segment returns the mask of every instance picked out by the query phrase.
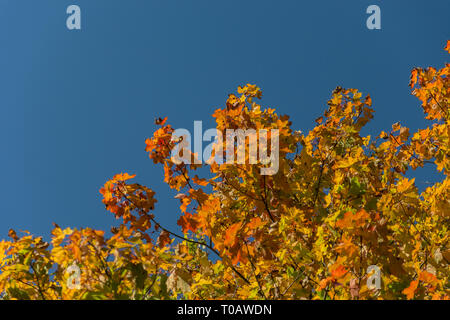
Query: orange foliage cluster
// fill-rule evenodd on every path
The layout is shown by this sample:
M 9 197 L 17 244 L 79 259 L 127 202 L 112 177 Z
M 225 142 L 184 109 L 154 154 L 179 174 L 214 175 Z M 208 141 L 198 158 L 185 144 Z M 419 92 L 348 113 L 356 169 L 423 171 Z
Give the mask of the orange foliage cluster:
M 264 109 L 256 102 L 263 96 L 259 87 L 250 84 L 238 88 L 238 95 L 230 94 L 225 107 L 214 112 L 218 130 L 235 129 L 279 129 L 279 171 L 273 175 L 261 175 L 260 170 L 265 164 L 250 164 L 248 156 L 243 164 L 211 164 L 209 177 L 200 177 L 193 172 L 201 166 L 171 161 L 170 153 L 182 139 L 172 139 L 173 130 L 166 118 L 155 121 L 159 128 L 146 142 L 146 150 L 155 164 L 161 164 L 164 169 L 164 181 L 177 192 L 181 215 L 178 221 L 184 234 L 178 234 L 161 226 L 152 212 L 156 201 L 152 189 L 128 181 L 135 175 L 117 174 L 100 189 L 106 208 L 122 221 L 120 227 L 112 229 L 113 236 L 107 239 L 102 231 L 63 229 L 55 225 L 51 244 L 29 234 L 20 237 L 11 229 L 11 241 L 0 241 L 0 295 L 6 299 L 172 299 L 182 297 L 192 299 L 449 299 L 449 279 L 450 151 L 449 135 L 450 67 L 448 63 L 441 69 L 416 67 L 411 74 L 410 86 L 421 103 L 429 126 L 412 134 L 398 122 L 375 137 L 361 135 L 361 130 L 373 117 L 372 99 L 353 89 L 335 88 L 324 115 L 316 120 L 317 126 L 307 134 L 292 130 L 288 116 L 280 116 L 272 109 Z M 435 166 L 444 178 L 420 193 L 413 180 L 406 177 L 406 172 L 425 165 Z M 367 285 L 369 265 L 381 269 L 381 287 L 376 289 Z M 70 286 L 73 277 L 67 270 L 73 264 L 80 269 L 79 287 Z M 150 236 L 155 230 L 160 234 L 157 241 Z M 445 49 L 450 52 L 450 41 Z

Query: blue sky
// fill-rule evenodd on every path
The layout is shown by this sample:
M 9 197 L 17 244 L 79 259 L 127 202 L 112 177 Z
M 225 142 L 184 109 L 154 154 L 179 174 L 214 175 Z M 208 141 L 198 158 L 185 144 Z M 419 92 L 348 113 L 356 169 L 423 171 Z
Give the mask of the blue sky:
M 0 185 L 0 239 L 5 238 L 10 227 L 49 237 L 53 221 L 64 227 L 90 227 L 107 230 L 118 222 L 104 209 L 98 190 L 114 173 L 125 172 L 137 174 L 136 181 L 155 190 L 158 201 L 155 213 L 161 223 L 176 230 L 179 201 L 171 198 L 175 193 L 162 182 L 162 168 L 154 166 L 145 151 L 145 139 L 153 134 L 155 117 L 166 116 L 175 128 L 193 128 L 193 120 L 202 120 L 205 128 L 213 126 L 212 114 L 240 84 L 255 83 L 263 89 L 263 105 L 277 108 L 278 113 L 290 115 L 294 128 L 305 132 L 312 128 L 313 122 L 323 111 L 332 90 L 337 86 L 357 88 L 371 94 L 376 112 L 374 121 L 368 125 L 367 132 L 374 134 L 398 121 L 414 130 L 426 124 L 417 99 L 410 95 L 408 84 L 410 70 L 415 66 L 441 66 L 450 59 L 443 49 L 446 40 L 450 38 L 450 0 L 414 1 L 347 0 L 337 1 L 190 0 L 186 1 L 120 0 L 0 0 L 0 136 L 2 181 Z M 69 31 L 66 27 L 66 8 L 72 4 L 80 5 L 82 12 L 82 31 Z M 381 7 L 381 30 L 367 30 L 365 9 L 373 3 Z M 419 184 L 434 178 L 427 170 L 421 170 Z

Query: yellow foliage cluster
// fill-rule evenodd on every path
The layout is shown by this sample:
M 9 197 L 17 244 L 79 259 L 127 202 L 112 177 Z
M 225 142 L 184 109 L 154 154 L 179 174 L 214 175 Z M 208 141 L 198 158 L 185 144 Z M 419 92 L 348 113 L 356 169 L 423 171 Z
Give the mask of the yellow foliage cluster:
M 175 164 L 169 157 L 178 142 L 171 139 L 173 131 L 166 118 L 155 121 L 161 127 L 146 142 L 146 149 L 154 163 L 164 166 L 165 182 L 178 192 L 181 215 L 178 222 L 183 231 L 181 235 L 164 228 L 152 213 L 156 201 L 152 189 L 128 181 L 135 177 L 125 173 L 116 175 L 100 189 L 105 207 L 123 221 L 119 228 L 112 228 L 113 237 L 106 238 L 103 232 L 87 228 L 82 230 L 53 228 L 51 244 L 29 234 L 20 237 L 11 229 L 9 241 L 0 241 L 0 296 L 5 299 L 242 299 L 449 299 L 449 287 L 450 145 L 449 140 L 450 64 L 440 68 L 416 68 L 412 71 L 410 85 L 415 96 L 420 100 L 429 126 L 412 134 L 398 122 L 375 137 L 361 135 L 361 130 L 373 117 L 372 99 L 353 89 L 335 88 L 324 115 L 316 120 L 317 125 L 307 134 L 292 130 L 288 116 L 280 116 L 272 109 L 265 109 L 258 104 L 263 92 L 255 85 L 239 86 L 237 95 L 230 94 L 225 107 L 214 112 L 218 129 L 279 129 L 279 171 L 272 176 L 261 175 L 260 170 L 265 164 L 252 164 L 247 157 L 243 164 L 211 164 L 209 177 L 200 177 L 192 173 L 202 165 Z M 406 177 L 406 172 L 426 165 L 435 166 L 444 179 L 420 193 L 412 179 Z M 381 287 L 368 286 L 369 266 L 377 266 L 381 271 Z M 74 264 L 79 270 L 79 279 L 66 270 Z M 153 231 L 159 232 L 158 240 L 151 237 Z

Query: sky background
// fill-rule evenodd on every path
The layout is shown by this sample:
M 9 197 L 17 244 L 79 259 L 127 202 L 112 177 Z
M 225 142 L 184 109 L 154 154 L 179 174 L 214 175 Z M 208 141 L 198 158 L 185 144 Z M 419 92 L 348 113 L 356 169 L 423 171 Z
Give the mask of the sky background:
M 408 86 L 410 70 L 415 66 L 441 66 L 450 60 L 443 48 L 450 35 L 450 0 L 413 1 L 347 0 L 343 1 L 183 0 L 94 0 L 0 0 L 0 239 L 6 238 L 9 228 L 28 231 L 48 238 L 54 221 L 62 227 L 89 227 L 105 230 L 118 223 L 101 202 L 100 187 L 116 173 L 125 172 L 138 175 L 135 181 L 154 189 L 158 201 L 154 215 L 163 224 L 176 231 L 180 203 L 172 197 L 177 193 L 162 182 L 163 170 L 148 158 L 144 142 L 155 130 L 154 117 L 167 116 L 173 127 L 192 129 L 194 120 L 202 120 L 204 129 L 214 127 L 212 114 L 216 108 L 223 107 L 228 94 L 234 92 L 238 85 L 253 83 L 263 88 L 263 105 L 276 108 L 278 113 L 290 115 L 294 129 L 307 132 L 325 109 L 332 90 L 337 86 L 356 88 L 372 96 L 376 116 L 364 132 L 372 134 L 389 129 L 392 123 L 399 121 L 413 130 L 426 125 L 418 100 L 411 95 Z M 66 8 L 72 4 L 80 5 L 82 13 L 82 31 L 69 31 L 66 27 Z M 373 3 L 381 7 L 381 30 L 368 30 L 366 8 Z M 419 187 L 426 188 L 426 183 L 440 178 L 423 168 L 417 180 Z

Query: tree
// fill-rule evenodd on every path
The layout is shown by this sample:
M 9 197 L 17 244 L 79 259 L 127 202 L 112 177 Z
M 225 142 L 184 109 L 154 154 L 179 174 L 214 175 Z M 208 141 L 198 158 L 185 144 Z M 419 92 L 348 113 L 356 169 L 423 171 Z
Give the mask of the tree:
M 398 122 L 375 137 L 361 135 L 361 130 L 373 117 L 372 99 L 353 89 L 336 88 L 322 117 L 316 120 L 317 125 L 307 135 L 291 129 L 288 116 L 280 116 L 272 109 L 263 109 L 257 102 L 262 93 L 259 87 L 250 84 L 238 88 L 238 95 L 230 94 L 225 107 L 214 112 L 218 129 L 277 129 L 279 142 L 279 171 L 273 175 L 262 175 L 260 169 L 267 165 L 251 163 L 248 153 L 243 164 L 211 163 L 209 176 L 201 178 L 195 172 L 202 164 L 174 163 L 171 153 L 183 140 L 172 138 L 173 129 L 165 119 L 157 119 L 159 128 L 145 144 L 153 163 L 163 165 L 165 182 L 178 192 L 181 215 L 178 221 L 184 234 L 178 234 L 160 225 L 152 211 L 156 202 L 155 193 L 145 186 L 130 182 L 136 176 L 125 173 L 116 175 L 100 189 L 106 209 L 122 220 L 120 226 L 111 229 L 113 235 L 108 239 L 102 231 L 87 228 L 79 230 L 54 226 L 51 244 L 29 234 L 20 237 L 12 229 L 9 234 L 11 240 L 0 242 L 0 295 L 8 299 L 217 299 L 449 299 L 449 276 L 450 154 L 449 132 L 450 65 L 446 64 L 441 70 L 416 68 L 412 70 L 410 85 L 431 125 L 412 134 Z M 406 178 L 406 172 L 425 165 L 435 166 L 444 178 L 421 193 L 415 185 L 415 180 Z M 380 271 L 381 287 L 372 287 L 369 280 L 373 278 L 377 266 Z M 79 270 L 79 278 L 67 271 L 70 266 Z M 160 234 L 156 240 L 151 236 L 155 230 Z M 445 49 L 450 52 L 450 40 Z M 268 134 L 269 141 L 276 137 Z

